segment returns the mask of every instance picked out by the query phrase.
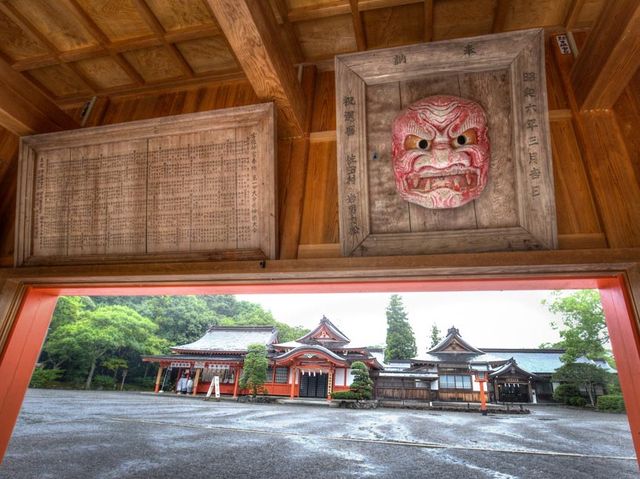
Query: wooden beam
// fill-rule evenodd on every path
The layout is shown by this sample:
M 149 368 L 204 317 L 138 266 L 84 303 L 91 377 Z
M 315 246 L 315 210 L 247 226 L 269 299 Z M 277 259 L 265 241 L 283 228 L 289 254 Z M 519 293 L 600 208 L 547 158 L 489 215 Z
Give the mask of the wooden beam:
M 564 24 L 567 31 L 571 31 L 575 27 L 580 14 L 584 5 L 585 0 L 572 0 L 567 10 L 567 15 L 566 13 Z
M 295 63 L 300 63 L 304 61 L 304 56 L 294 28 L 288 17 L 288 8 L 285 0 L 272 0 L 275 8 L 281 20 L 282 27 L 283 27 L 288 47 Z
M 19 136 L 68 129 L 79 128 L 79 124 L 61 110 L 57 105 L 21 74 L 13 70 L 7 62 L 0 60 L 0 126 Z
M 579 110 L 605 109 L 611 108 L 640 66 L 640 3 L 636 0 L 621 0 L 606 3 L 571 72 L 571 81 Z
M 276 19 L 268 3 L 260 0 L 206 0 L 209 5 L 256 94 L 261 100 L 274 101 L 278 107 L 279 127 L 283 128 L 282 133 L 286 136 L 295 137 L 303 134 L 306 117 L 305 99 L 293 64 L 286 54 L 287 50 L 281 39 Z
M 360 11 L 358 5 L 358 0 L 350 0 L 350 9 L 352 20 L 353 27 L 355 35 L 357 47 L 358 51 L 363 51 L 367 49 L 366 42 L 366 37 L 363 23 Z
M 423 39 L 426 43 L 432 41 L 433 37 L 434 16 L 433 15 L 433 0 L 424 0 L 424 24 Z

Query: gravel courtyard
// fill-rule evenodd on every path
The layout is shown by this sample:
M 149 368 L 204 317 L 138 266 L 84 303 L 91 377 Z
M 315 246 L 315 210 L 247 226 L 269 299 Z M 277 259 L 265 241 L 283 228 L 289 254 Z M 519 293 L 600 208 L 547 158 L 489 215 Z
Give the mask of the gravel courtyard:
M 356 477 L 397 478 L 615 478 L 638 477 L 638 469 L 626 416 L 542 406 L 525 416 L 488 415 L 452 412 L 434 412 L 388 409 L 366 410 L 346 410 L 322 407 L 211 402 L 182 397 L 129 393 L 29 390 L 7 453 L 0 469 L 1 478 L 217 478 L 345 478 Z

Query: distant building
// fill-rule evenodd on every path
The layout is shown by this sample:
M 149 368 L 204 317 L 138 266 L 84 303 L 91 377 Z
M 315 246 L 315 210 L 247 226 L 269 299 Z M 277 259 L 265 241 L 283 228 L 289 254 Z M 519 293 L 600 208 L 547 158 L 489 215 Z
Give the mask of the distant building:
M 565 351 L 561 349 L 514 349 L 476 348 L 463 340 L 458 329 L 453 327 L 448 330 L 446 338 L 427 352 L 425 356 L 404 361 L 391 361 L 377 376 L 375 388 L 377 398 L 478 402 L 480 393 L 480 384 L 475 380 L 474 371 L 482 371 L 488 374 L 487 385 L 489 400 L 495 402 L 534 402 L 551 400 L 556 384 L 552 383 L 551 377 L 555 371 L 563 365 L 560 358 Z M 603 360 L 595 361 L 580 357 L 576 362 L 587 362 L 598 366 L 609 372 L 616 372 Z M 597 394 L 604 394 L 601 386 Z
M 189 376 L 194 382 L 193 393 L 206 393 L 215 376 L 220 377 L 220 393 L 236 396 L 243 393 L 238 384 L 248 346 L 252 344 L 263 344 L 268 348 L 269 367 L 265 386 L 266 394 L 293 397 L 329 398 L 333 391 L 348 390 L 353 378 L 350 367 L 354 361 L 362 361 L 372 370 L 381 370 L 382 366 L 376 357 L 363 346 L 352 345 L 349 338 L 324 316 L 313 331 L 295 341 L 279 343 L 276 329 L 271 327 L 226 327 L 214 326 L 208 329 L 204 336 L 190 344 L 172 347 L 170 355 L 143 356 L 143 361 L 156 363 L 160 366 L 156 380 L 156 391 L 171 389 L 181 377 Z

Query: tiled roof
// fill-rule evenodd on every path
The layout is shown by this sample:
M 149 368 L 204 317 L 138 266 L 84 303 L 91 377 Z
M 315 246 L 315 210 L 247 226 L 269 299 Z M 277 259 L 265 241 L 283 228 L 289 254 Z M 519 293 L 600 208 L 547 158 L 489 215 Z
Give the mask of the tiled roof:
M 277 330 L 271 326 L 267 327 L 223 327 L 213 326 L 201 338 L 192 343 L 171 347 L 172 350 L 178 352 L 190 352 L 188 351 L 208 352 L 213 351 L 246 352 L 250 344 L 259 344 L 270 345 L 277 340 Z
M 505 349 L 484 349 L 497 355 L 505 357 L 507 359 L 511 358 L 515 359 L 519 367 L 532 373 L 551 374 L 563 365 L 561 358 L 565 351 L 561 349 L 552 349 L 546 350 L 540 349 L 536 350 L 532 349 L 515 349 L 511 350 Z M 616 371 L 612 368 L 603 360 L 592 360 L 582 357 L 575 361 L 579 363 L 587 363 L 594 364 L 609 372 L 615 373 Z

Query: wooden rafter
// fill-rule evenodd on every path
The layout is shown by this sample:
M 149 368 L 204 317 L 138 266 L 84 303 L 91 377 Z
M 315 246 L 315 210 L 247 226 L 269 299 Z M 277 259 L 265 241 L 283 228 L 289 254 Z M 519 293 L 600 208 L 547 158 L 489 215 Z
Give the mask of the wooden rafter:
M 145 22 L 162 42 L 163 46 L 167 49 L 179 65 L 185 76 L 190 77 L 194 77 L 194 71 L 176 46 L 165 39 L 166 32 L 164 28 L 151 9 L 150 9 L 145 0 L 134 0 L 134 3 Z
M 289 21 L 294 22 L 318 19 L 349 14 L 351 13 L 351 7 L 350 3 L 343 0 L 336 0 L 329 2 L 324 2 L 318 5 L 294 8 L 290 10 L 288 15 Z M 414 4 L 423 2 L 425 0 L 359 0 L 358 5 L 359 12 Z
M 274 4 L 274 7 L 281 21 L 287 41 L 287 45 L 293 57 L 295 63 L 301 63 L 305 59 L 299 42 L 293 26 L 289 20 L 287 15 L 288 9 L 286 4 L 286 0 L 272 0 Z
M 259 99 L 274 101 L 278 107 L 279 125 L 284 128 L 283 134 L 290 136 L 299 136 L 303 134 L 306 116 L 305 99 L 293 64 L 286 54 L 286 48 L 282 43 L 274 13 L 268 4 L 260 0 L 207 0 L 207 1 L 239 62 Z
M 367 49 L 365 32 L 361 14 L 359 8 L 358 4 L 358 0 L 350 0 L 350 10 L 356 41 L 358 51 L 363 51 Z
M 570 31 L 574 28 L 576 24 L 585 2 L 585 0 L 572 0 L 568 7 L 567 12 L 564 23 L 566 30 Z
M 19 136 L 67 129 L 78 128 L 78 124 L 65 113 L 34 85 L 17 72 L 13 70 L 7 62 L 0 60 L 0 126 Z
M 611 108 L 640 66 L 640 3 L 636 0 L 621 0 L 606 3 L 572 70 L 571 81 L 579 110 L 604 109 Z
M 76 0 L 68 0 L 77 18 L 82 24 L 98 41 L 103 47 L 111 42 L 108 37 L 93 20 Z M 109 50 L 108 54 L 127 74 L 131 78 L 132 84 L 139 85 L 144 84 L 144 80 L 140 74 L 133 67 L 120 53 Z M 86 80 L 89 80 L 75 67 L 74 72 Z M 99 90 L 94 84 L 94 90 Z M 74 64 L 70 62 L 70 67 Z

